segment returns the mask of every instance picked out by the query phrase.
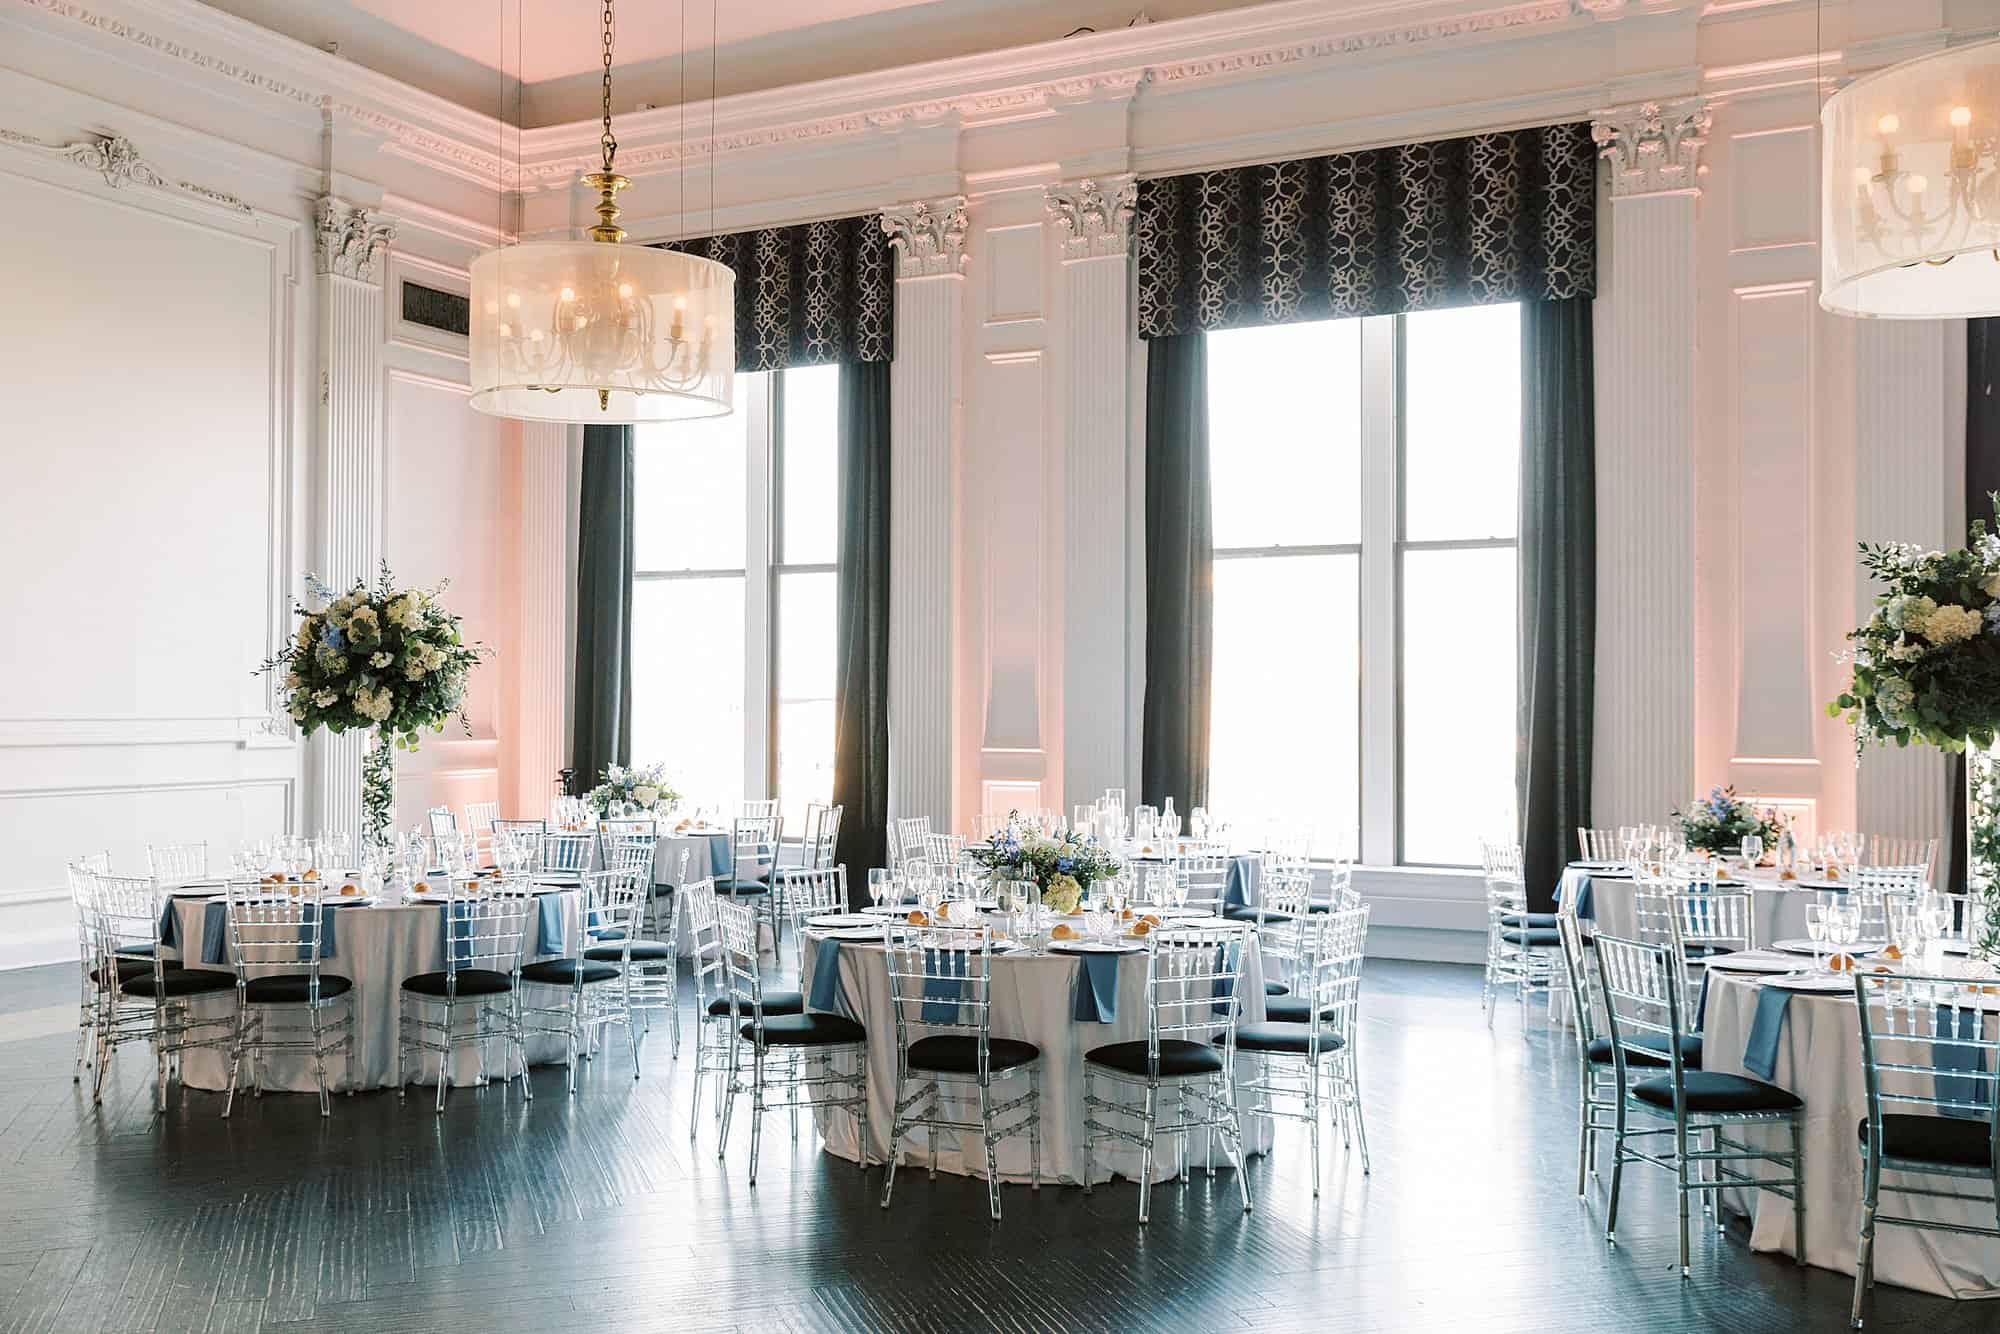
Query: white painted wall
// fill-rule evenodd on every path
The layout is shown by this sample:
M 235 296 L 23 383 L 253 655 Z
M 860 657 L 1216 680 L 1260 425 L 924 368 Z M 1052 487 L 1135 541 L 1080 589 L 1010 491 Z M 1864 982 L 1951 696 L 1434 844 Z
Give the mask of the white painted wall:
M 1604 550 L 1596 804 L 1604 819 L 1652 818 L 1714 781 L 1798 803 L 1818 821 L 1907 834 L 1942 825 L 1942 778 L 1934 764 L 1869 756 L 1857 772 L 1845 734 L 1819 710 L 1838 682 L 1833 655 L 1858 606 L 1854 538 L 1952 539 L 1961 329 L 1869 330 L 1816 313 L 1815 106 L 1824 84 L 2000 26 L 2000 0 L 1444 0 L 1410 5 L 1288 2 L 723 100 L 713 136 L 685 136 L 673 108 L 618 118 L 628 226 L 643 240 L 966 198 L 965 248 L 899 292 L 899 312 L 923 311 L 923 337 L 899 345 L 897 454 L 922 481 L 924 506 L 898 506 L 897 527 L 897 672 L 923 678 L 891 699 L 897 776 L 934 815 L 1067 802 L 1121 764 L 1134 786 L 1142 616 L 1141 347 L 1106 356 L 1100 298 L 1086 299 L 1043 190 L 1089 177 L 1160 174 L 1570 119 L 1628 123 L 1649 99 L 1703 106 L 1713 119 L 1690 180 L 1605 202 L 1598 386 Z M 272 571 L 258 606 L 229 612 L 232 640 L 253 649 L 309 554 L 311 385 L 309 198 L 326 190 L 383 209 L 400 228 L 390 261 L 421 260 L 447 281 L 491 231 L 502 134 L 492 122 L 185 0 L 105 0 L 0 9 L 0 127 L 60 142 L 109 131 L 142 139 L 169 185 L 144 200 L 0 141 L 0 191 L 80 191 L 123 206 L 90 248 L 6 219 L 0 270 L 37 245 L 64 280 L 95 284 L 149 247 L 236 296 L 211 332 L 264 351 L 158 389 L 123 419 L 174 429 L 179 453 L 215 448 L 249 468 L 289 459 L 285 483 L 233 523 L 201 527 L 154 489 L 137 506 L 175 518 L 157 566 L 174 573 Z M 451 573 L 458 602 L 503 651 L 475 698 L 475 739 L 422 754 L 404 788 L 405 814 L 435 795 L 494 791 L 530 806 L 559 761 L 570 614 L 573 453 L 558 464 L 556 431 L 496 429 L 463 415 L 450 349 L 399 342 L 391 317 L 384 350 L 384 475 L 421 481 L 384 502 L 382 544 L 406 579 Z M 15 667 L 0 729 L 0 819 L 16 841 L 0 897 L 47 892 L 68 852 L 122 836 L 121 857 L 197 797 L 158 795 L 194 775 L 267 821 L 297 810 L 294 750 L 246 748 L 261 697 L 217 692 L 219 664 L 239 652 L 205 640 L 188 666 L 190 693 L 148 687 L 95 660 L 74 673 Z M 1478 924 L 1476 879 L 1377 867 L 1363 873 L 1387 949 L 1448 956 Z M 596 127 L 578 122 L 519 135 L 527 235 L 561 231 L 587 215 L 575 178 L 595 157 Z M 49 390 L 32 410 L 0 405 L 9 480 L 53 499 L 19 507 L 70 520 L 74 495 L 114 481 L 52 454 L 17 462 L 14 434 L 73 419 Z M 135 615 L 101 546 L 67 560 L 92 608 L 55 607 L 97 647 Z M 74 389 L 78 373 L 56 339 L 14 331 L 10 367 Z M 171 307 L 120 301 L 117 321 L 155 366 L 160 338 L 188 341 Z M 1123 540 L 1075 541 L 1078 478 L 1126 517 Z M 257 215 L 161 221 L 195 209 L 180 180 L 245 196 Z M 1080 656 L 1067 627 L 1122 626 L 1127 669 Z M 64 828 L 20 814 L 44 787 L 86 789 Z M 1125 385 L 1126 475 L 1098 467 L 1118 414 L 1099 382 Z M 50 316 L 101 348 L 105 308 L 69 300 Z M 290 277 L 274 297 L 249 276 L 258 247 L 285 251 Z M 220 729 L 227 739 L 143 742 L 134 728 Z M 6 553 L 46 563 L 49 540 L 5 534 Z M 47 588 L 0 595 L 14 617 L 50 604 Z M 77 721 L 78 700 L 116 701 L 100 721 Z M 60 746 L 20 742 L 52 728 Z

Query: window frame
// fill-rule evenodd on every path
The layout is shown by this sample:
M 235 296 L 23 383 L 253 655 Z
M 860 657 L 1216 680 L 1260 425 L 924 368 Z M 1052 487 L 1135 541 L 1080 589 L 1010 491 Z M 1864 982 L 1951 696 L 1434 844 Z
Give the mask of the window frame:
M 1494 549 L 1519 550 L 1518 534 L 1504 537 L 1408 539 L 1407 315 L 1360 316 L 1359 540 L 1351 543 L 1214 548 L 1214 561 L 1348 554 L 1359 556 L 1357 658 L 1359 665 L 1356 848 L 1315 848 L 1315 857 L 1331 852 L 1353 856 L 1363 865 L 1430 871 L 1458 871 L 1470 864 L 1407 861 L 1407 813 L 1403 799 L 1405 774 L 1404 567 L 1409 552 Z M 1515 649 L 1518 656 L 1520 629 L 1517 603 Z

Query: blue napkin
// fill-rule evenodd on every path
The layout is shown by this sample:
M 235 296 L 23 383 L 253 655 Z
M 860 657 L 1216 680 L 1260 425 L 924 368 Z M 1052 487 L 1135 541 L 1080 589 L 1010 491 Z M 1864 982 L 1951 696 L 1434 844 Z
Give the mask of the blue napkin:
M 1089 952 L 1078 955 L 1080 966 L 1074 983 L 1072 1017 L 1079 1022 L 1110 1023 L 1115 1021 L 1117 1012 L 1118 966 L 1122 954 Z
M 1577 889 L 1575 909 L 1575 915 L 1578 920 L 1594 920 L 1594 892 L 1593 881 L 1588 873 L 1580 873 L 1575 879 Z
M 1705 1028 L 1705 1011 L 1709 993 L 1711 974 L 1704 968 L 1696 1011 L 1693 1018 L 1692 1032 L 1700 1034 Z
M 159 924 L 159 943 L 162 948 L 178 948 L 178 924 L 174 901 L 170 898 L 163 908 Z
M 202 962 L 213 965 L 225 965 L 230 963 L 227 934 L 227 903 L 222 901 L 210 901 L 204 905 L 203 936 L 201 952 Z
M 807 1007 L 813 1011 L 834 1013 L 859 1021 L 841 983 L 839 970 L 840 940 L 822 937 L 816 944 L 812 986 Z
M 558 955 L 564 953 L 564 938 L 562 918 L 562 901 L 559 893 L 545 893 L 537 896 L 538 912 L 537 952 L 543 956 Z
M 1256 857 L 1244 855 L 1232 858 L 1229 869 L 1224 897 L 1224 908 L 1246 906 L 1253 902 L 1258 885 L 1260 867 Z
M 306 905 L 306 913 L 318 917 L 320 954 L 322 960 L 333 958 L 337 954 L 336 908 L 341 906 L 337 900 L 327 900 L 315 905 Z M 301 962 L 310 962 L 311 956 L 310 934 L 307 920 L 302 920 L 299 927 L 300 943 L 297 956 Z
M 1970 1105 L 1938 1108 L 1943 1115 L 1963 1119 L 1985 1119 L 1991 1081 L 1972 1078 L 1937 1075 L 1935 1079 L 1935 1096 L 1939 1099 Z M 1982 1036 L 1984 1019 L 1980 1011 L 1968 1008 L 1956 1011 L 1956 1028 L 1953 1027 L 1953 1007 L 1941 1004 L 1936 1007 L 1934 1032 L 1938 1037 L 1972 1040 Z M 1984 1052 L 1978 1048 L 1941 1044 L 1933 1044 L 1933 1061 L 1937 1066 L 1984 1074 Z
M 961 976 L 925 976 L 922 992 L 925 999 L 920 1012 L 921 1021 L 927 1024 L 942 1025 L 957 1025 L 960 1021 L 960 1003 L 964 998 L 965 977 Z M 955 968 L 963 965 L 954 963 Z
M 448 970 L 452 963 L 467 965 L 472 961 L 472 944 L 467 926 L 469 905 L 462 902 L 447 901 L 439 904 L 440 928 L 440 967 Z
M 1744 1067 L 1763 1080 L 1771 1080 L 1774 1076 L 1779 1043 L 1786 1015 L 1794 993 L 1783 988 L 1767 985 L 1760 988 L 1755 1015 L 1745 1045 L 1743 1060 Z
M 1227 1001 L 1234 993 L 1235 978 L 1231 976 L 1216 976 L 1214 985 L 1212 1013 L 1228 1013 Z M 1234 957 L 1237 948 L 1234 942 L 1217 945 L 1216 968 L 1219 973 L 1226 968 L 1232 969 L 1241 965 Z

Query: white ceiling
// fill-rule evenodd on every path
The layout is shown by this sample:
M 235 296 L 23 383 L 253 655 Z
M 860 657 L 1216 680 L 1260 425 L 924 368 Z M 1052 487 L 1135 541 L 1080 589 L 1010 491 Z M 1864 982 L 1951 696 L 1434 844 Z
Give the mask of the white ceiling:
M 706 0 L 624 0 L 618 7 L 613 109 L 626 112 L 645 102 L 663 106 L 711 96 L 710 63 L 715 65 L 714 91 L 723 96 L 1063 38 L 1078 28 L 1123 28 L 1143 9 L 1153 22 L 1246 7 L 1260 0 Z M 595 0 L 203 0 L 213 7 L 314 46 L 338 43 L 338 55 L 473 109 L 538 127 L 593 116 L 600 96 L 600 9 Z

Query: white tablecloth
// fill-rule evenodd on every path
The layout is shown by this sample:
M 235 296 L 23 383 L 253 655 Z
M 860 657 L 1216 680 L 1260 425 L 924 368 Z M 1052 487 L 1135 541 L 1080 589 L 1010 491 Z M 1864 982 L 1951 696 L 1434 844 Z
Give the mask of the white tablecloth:
M 354 1019 L 352 1050 L 327 1058 L 328 1085 L 333 1091 L 397 1087 L 401 985 L 408 976 L 442 969 L 442 917 L 438 903 L 404 905 L 392 898 L 377 904 L 336 908 L 336 956 L 322 961 L 322 976 L 343 976 L 355 982 L 354 990 L 321 1015 L 338 1019 L 343 1006 L 352 1005 Z M 284 1051 L 259 1057 L 265 1089 L 305 1092 L 317 1089 L 310 1054 Z M 229 971 L 228 965 L 204 962 L 202 946 L 207 899 L 177 898 L 173 903 L 185 966 Z M 191 1088 L 227 1089 L 230 1064 L 223 1049 L 207 1047 L 184 1054 L 181 1080 Z M 481 1051 L 470 1043 L 453 1053 L 452 1085 L 477 1084 L 481 1071 Z M 530 1063 L 566 1063 L 568 1050 L 562 1038 L 531 1036 L 526 1046 Z M 561 905 L 564 942 L 575 940 L 581 908 L 577 891 L 551 891 Z M 570 989 L 524 983 L 524 1004 L 566 1006 Z M 489 1042 L 484 1053 L 485 1073 L 496 1078 L 506 1071 L 512 1055 L 504 1042 Z M 235 1009 L 233 992 L 194 1001 L 197 1016 L 227 1016 Z M 523 945 L 528 961 L 551 956 L 537 951 L 539 909 L 531 902 Z M 437 1057 L 428 1052 L 421 1068 L 411 1070 L 419 1082 L 435 1083 Z M 264 1010 L 266 1024 L 285 1021 L 276 1008 Z
M 726 847 L 728 834 L 689 833 L 685 834 L 662 834 L 657 841 L 653 879 L 655 884 L 676 886 L 708 878 L 718 871 L 715 855 L 715 843 L 723 843 L 723 866 L 727 863 Z M 688 857 L 687 868 L 684 878 L 680 869 L 683 853 Z
M 1851 995 L 1794 994 L 1781 1030 L 1772 1082 L 1805 1100 L 1806 1256 L 1811 1264 L 1852 1274 L 1856 1269 L 1862 1188 L 1862 1164 L 1856 1127 L 1866 1116 L 1865 1079 L 1860 1057 L 1858 1016 Z M 1977 1237 L 1877 1226 L 1874 1263 L 1877 1281 L 1955 1297 L 2000 1296 L 2000 1242 Z M 1705 1011 L 1704 1068 L 1712 1071 L 1757 1077 L 1742 1064 L 1761 988 L 1756 976 L 1713 973 Z M 1793 1253 L 1793 1213 L 1789 1200 L 1764 1192 L 1738 1190 L 1725 1193 L 1725 1205 L 1752 1218 L 1752 1249 Z M 1977 1211 L 1940 1202 L 1884 1194 L 1888 1212 L 1994 1225 L 1990 1205 Z M 1944 1177 L 1906 1183 L 1948 1190 L 1956 1188 Z M 1888 1172 L 1884 1183 L 1895 1184 L 1898 1175 Z
M 1599 872 L 1592 873 L 1572 865 L 1563 874 L 1560 899 L 1567 902 L 1587 879 L 1591 887 L 1589 915 L 1583 919 L 1592 931 L 1630 939 L 1638 937 L 1633 879 Z M 1756 945 L 1765 947 L 1781 940 L 1806 937 L 1806 908 L 1819 898 L 1815 888 L 1781 885 L 1773 881 L 1750 880 Z
M 1082 964 L 1076 955 L 1019 953 L 996 955 L 992 961 L 992 1036 L 1030 1041 L 1041 1049 L 1042 1179 L 1081 1183 L 1084 1159 L 1084 1052 L 1102 1045 L 1146 1038 L 1145 954 L 1120 957 L 1116 1017 L 1112 1023 L 1081 1022 L 1072 1017 L 1073 993 Z M 885 957 L 881 946 L 846 941 L 839 950 L 841 989 L 868 1033 L 870 1159 L 878 1163 L 887 1157 L 896 1079 L 897 1039 Z M 1137 1147 L 1108 1137 L 1097 1142 L 1094 1182 L 1139 1176 L 1141 1155 Z M 938 1168 L 959 1174 L 984 1176 L 984 1152 L 976 1136 L 942 1131 L 949 1138 L 939 1146 Z M 1255 935 L 1251 936 L 1240 981 L 1242 1023 L 1263 1020 L 1264 980 Z M 852 1161 L 858 1158 L 857 1119 L 841 1108 L 817 1113 L 828 1151 Z M 996 1157 L 1004 1181 L 1026 1183 L 1030 1178 L 1029 1144 L 1025 1136 L 1000 1142 Z M 1245 1151 L 1267 1153 L 1274 1138 L 1269 1118 L 1243 1118 Z M 1172 1138 L 1162 1137 L 1155 1152 L 1154 1179 L 1164 1181 L 1176 1175 L 1178 1151 Z M 926 1133 L 920 1128 L 904 1138 L 903 1164 L 928 1164 Z M 1194 1166 L 1206 1162 L 1207 1135 L 1191 1134 L 1187 1155 Z M 810 997 L 816 952 L 809 932 L 802 987 Z M 946 1108 L 954 1118 L 977 1121 L 976 1097 L 969 1105 Z M 1130 1090 L 1104 1079 L 1098 1089 Z M 1227 1161 L 1218 1143 L 1214 1161 Z M 1239 1052 L 1239 1066 L 1253 1059 Z

